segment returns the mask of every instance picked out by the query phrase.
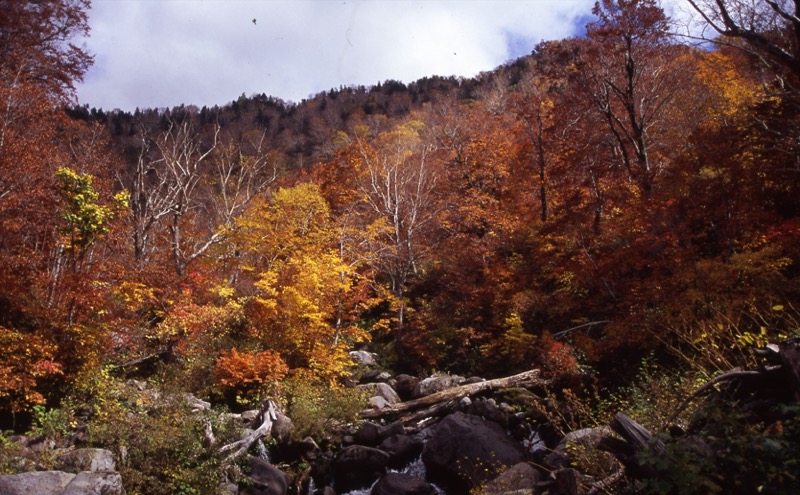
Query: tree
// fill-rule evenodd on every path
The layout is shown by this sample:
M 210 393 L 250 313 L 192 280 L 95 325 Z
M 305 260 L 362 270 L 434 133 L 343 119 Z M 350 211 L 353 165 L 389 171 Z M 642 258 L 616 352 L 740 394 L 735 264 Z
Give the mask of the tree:
M 410 120 L 399 125 L 390 131 L 380 133 L 371 140 L 357 136 L 353 143 L 358 157 L 354 171 L 357 175 L 356 181 L 361 197 L 373 216 L 372 224 L 369 229 L 379 232 L 372 260 L 377 271 L 388 279 L 390 289 L 398 304 L 397 315 L 398 328 L 403 328 L 405 313 L 405 297 L 410 278 L 418 272 L 420 263 L 430 251 L 435 238 L 426 236 L 427 231 L 433 230 L 441 208 L 436 189 L 440 177 L 436 162 L 430 158 L 433 147 L 424 142 L 421 134 L 424 124 L 416 120 Z
M 609 131 L 614 138 L 622 163 L 632 179 L 638 183 L 643 193 L 648 195 L 652 189 L 654 176 L 663 165 L 656 154 L 659 126 L 679 85 L 675 77 L 679 72 L 669 61 L 669 20 L 655 0 L 603 0 L 596 3 L 592 13 L 599 19 L 587 26 L 587 36 L 592 43 L 582 60 L 586 89 L 605 120 Z
M 717 43 L 728 43 L 733 39 L 741 40 L 745 43 L 746 49 L 779 77 L 791 76 L 793 81 L 785 81 L 795 86 L 800 78 L 800 7 L 800 0 L 688 0 L 689 4 L 701 17 L 707 26 L 721 37 L 711 39 Z
M 343 374 L 351 363 L 347 351 L 353 343 L 369 338 L 368 334 L 353 323 L 344 324 L 341 312 L 356 310 L 361 301 L 353 300 L 354 275 L 338 254 L 336 230 L 331 221 L 329 208 L 317 185 L 302 183 L 294 187 L 277 190 L 268 203 L 264 198 L 257 198 L 238 221 L 231 241 L 242 254 L 242 270 L 250 275 L 239 280 L 239 291 L 248 296 L 246 307 L 249 332 L 260 348 L 277 353 L 293 372 L 309 371 L 313 377 L 331 382 Z M 245 285 L 248 279 L 252 286 Z

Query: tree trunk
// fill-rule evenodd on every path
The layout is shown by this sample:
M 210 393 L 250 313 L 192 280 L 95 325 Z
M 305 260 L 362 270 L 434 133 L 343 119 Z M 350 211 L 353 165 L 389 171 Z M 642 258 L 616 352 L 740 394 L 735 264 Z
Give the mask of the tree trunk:
M 541 386 L 548 385 L 550 381 L 540 378 L 540 370 L 531 370 L 513 376 L 501 378 L 464 385 L 445 390 L 420 398 L 400 403 L 378 410 L 368 410 L 361 413 L 361 418 L 368 419 L 384 418 L 393 420 L 398 417 L 405 423 L 410 422 L 425 416 L 434 415 L 439 411 L 446 410 L 459 399 L 485 391 L 520 386 Z

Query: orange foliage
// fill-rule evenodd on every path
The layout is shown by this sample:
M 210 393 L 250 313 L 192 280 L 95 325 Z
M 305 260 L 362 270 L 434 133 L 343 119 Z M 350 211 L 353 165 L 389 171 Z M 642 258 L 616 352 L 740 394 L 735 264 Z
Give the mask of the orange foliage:
M 288 374 L 288 367 L 283 361 L 279 353 L 269 350 L 258 352 L 245 352 L 241 353 L 235 347 L 228 352 L 223 352 L 217 360 L 214 373 L 215 381 L 224 392 L 258 392 L 267 393 L 275 390 L 278 384 Z

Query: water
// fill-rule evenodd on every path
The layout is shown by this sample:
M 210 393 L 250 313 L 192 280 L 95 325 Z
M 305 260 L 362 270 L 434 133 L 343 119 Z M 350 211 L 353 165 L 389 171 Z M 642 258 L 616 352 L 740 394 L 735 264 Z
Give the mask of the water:
M 425 480 L 426 472 L 425 466 L 420 456 L 419 457 L 401 470 L 390 469 L 389 472 L 400 473 L 404 473 L 420 479 Z M 341 495 L 369 495 L 372 489 L 372 486 L 368 488 L 348 492 Z M 435 490 L 438 495 L 446 495 L 446 492 L 436 485 L 432 484 Z M 309 494 L 314 492 L 310 490 L 313 485 L 309 484 Z

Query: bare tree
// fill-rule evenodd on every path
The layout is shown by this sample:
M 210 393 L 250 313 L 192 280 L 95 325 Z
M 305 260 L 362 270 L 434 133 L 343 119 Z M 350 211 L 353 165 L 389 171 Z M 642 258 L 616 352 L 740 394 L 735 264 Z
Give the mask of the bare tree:
M 169 121 L 167 129 L 152 140 L 143 135 L 141 151 L 130 183 L 135 257 L 139 262 L 147 258 L 150 248 L 152 234 L 163 227 L 168 234 L 171 255 L 176 273 L 182 276 L 190 263 L 207 252 L 209 248 L 223 240 L 227 229 L 256 193 L 277 178 L 277 168 L 269 169 L 263 135 L 233 144 L 220 144 L 220 126 L 214 127 L 209 138 L 204 141 L 188 119 L 181 122 Z M 187 234 L 190 223 L 195 230 Z
M 405 295 L 409 278 L 418 271 L 418 264 L 428 251 L 422 233 L 438 216 L 435 192 L 438 176 L 433 160 L 429 160 L 429 149 L 422 141 L 415 126 L 418 122 L 409 122 L 390 132 L 382 133 L 376 143 L 367 144 L 359 140 L 358 145 L 364 172 L 359 182 L 359 187 L 369 207 L 378 218 L 386 222 L 382 245 L 375 250 L 377 269 L 389 278 L 392 292 L 399 302 L 398 315 L 398 325 L 402 327 L 404 320 L 404 306 L 402 300 Z
M 700 37 L 719 43 L 727 43 L 732 39 L 739 39 L 745 42 L 745 48 L 766 66 L 779 72 L 787 72 L 795 78 L 800 77 L 800 59 L 797 54 L 800 49 L 800 0 L 687 0 L 690 6 L 700 15 L 706 26 L 712 30 L 713 36 L 707 36 L 703 30 Z

